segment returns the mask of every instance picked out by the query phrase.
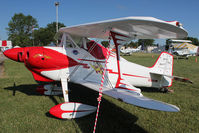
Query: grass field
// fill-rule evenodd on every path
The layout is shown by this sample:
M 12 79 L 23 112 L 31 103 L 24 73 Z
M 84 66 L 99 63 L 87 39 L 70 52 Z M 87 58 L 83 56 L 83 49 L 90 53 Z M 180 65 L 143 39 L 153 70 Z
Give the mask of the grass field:
M 173 89 L 175 93 L 163 93 L 149 89 L 142 92 L 144 95 L 149 97 L 176 105 L 182 110 L 176 113 L 163 112 L 148 110 L 123 103 L 107 96 L 103 96 L 100 111 L 98 123 L 96 132 L 101 133 L 123 133 L 140 132 L 163 133 L 171 133 L 175 132 L 180 133 L 195 133 L 199 132 L 199 62 L 195 63 L 195 57 L 190 57 L 190 60 L 179 59 L 181 60 L 174 60 L 174 75 L 188 78 L 192 80 L 195 84 L 190 84 L 174 81 L 171 89 Z M 23 66 L 25 65 L 9 60 L 5 60 L 4 65 L 5 69 L 5 73 L 0 79 L 0 133 L 12 133 L 31 132 L 42 133 L 46 132 L 51 133 L 57 133 L 61 132 L 70 133 L 80 133 L 78 132 L 88 133 L 92 132 L 95 118 L 95 113 L 79 119 L 69 120 L 62 120 L 52 117 L 48 112 L 50 108 L 59 103 L 63 103 L 63 97 L 53 96 L 50 97 L 41 95 L 35 91 L 36 87 L 38 86 L 32 77 L 31 73 Z M 73 84 L 68 84 L 72 91 L 71 90 L 70 98 L 72 101 L 76 101 L 92 105 L 96 105 L 97 103 L 96 99 L 99 94 L 85 87 Z M 158 54 L 137 53 L 131 56 L 125 56 L 127 60 L 146 66 L 152 66 L 157 58 Z M 16 86 L 14 88 L 14 82 Z

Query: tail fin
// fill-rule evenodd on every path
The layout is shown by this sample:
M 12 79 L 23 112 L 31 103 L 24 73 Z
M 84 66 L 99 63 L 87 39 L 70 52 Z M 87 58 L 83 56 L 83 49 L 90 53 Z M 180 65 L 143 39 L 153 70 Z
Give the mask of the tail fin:
M 138 50 L 142 50 L 142 45 L 141 45 L 137 47 Z
M 166 52 L 162 52 L 161 54 L 154 65 L 151 68 L 151 69 L 150 73 L 154 75 L 156 75 L 163 76 L 161 84 L 162 87 L 170 87 L 172 84 L 172 80 L 180 81 L 183 82 L 190 83 L 192 84 L 193 82 L 187 78 L 177 76 L 173 76 L 173 55 L 170 54 Z
M 157 73 L 158 74 L 172 76 L 173 74 L 173 55 L 170 54 L 166 52 L 162 52 L 158 58 L 155 63 L 151 68 L 151 72 L 153 73 Z
M 155 63 L 151 68 L 150 74 L 151 72 L 151 74 L 162 75 L 163 77 L 161 83 L 162 81 L 162 86 L 171 86 L 172 84 L 172 78 L 168 77 L 169 76 L 173 76 L 173 55 L 170 54 L 166 52 L 162 52 Z

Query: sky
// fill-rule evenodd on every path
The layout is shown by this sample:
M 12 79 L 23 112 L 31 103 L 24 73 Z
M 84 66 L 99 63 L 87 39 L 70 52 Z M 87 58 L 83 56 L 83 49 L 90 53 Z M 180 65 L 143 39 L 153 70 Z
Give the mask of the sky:
M 105 20 L 123 17 L 134 16 L 148 16 L 157 18 L 163 20 L 168 21 L 172 21 L 176 20 L 183 24 L 183 26 L 191 37 L 195 37 L 199 38 L 199 16 L 198 12 L 199 4 L 199 0 L 0 0 L 0 40 L 5 40 L 8 38 L 6 29 L 9 22 L 15 13 L 22 13 L 25 15 L 30 15 L 34 17 L 38 21 L 39 27 L 45 27 L 49 23 L 56 21 L 56 9 L 54 4 L 56 1 L 60 2 L 59 9 L 59 22 L 63 23 L 67 26 L 69 26 L 87 23 Z

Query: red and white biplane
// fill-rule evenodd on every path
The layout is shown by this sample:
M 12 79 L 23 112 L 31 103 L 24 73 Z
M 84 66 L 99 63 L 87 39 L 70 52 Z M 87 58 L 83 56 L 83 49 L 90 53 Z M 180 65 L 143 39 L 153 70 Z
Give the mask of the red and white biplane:
M 164 88 L 172 85 L 173 73 L 173 56 L 165 52 L 161 53 L 155 64 L 150 68 L 129 62 L 121 57 L 119 53 L 120 46 L 134 39 L 146 39 L 183 38 L 187 36 L 187 33 L 179 22 L 175 21 L 170 22 L 168 21 L 164 21 L 151 17 L 125 17 L 127 18 L 122 18 L 86 24 L 61 28 L 58 33 L 62 35 L 60 46 L 56 47 L 50 46 L 15 48 L 4 51 L 4 55 L 13 60 L 24 63 L 27 68 L 32 74 L 35 80 L 41 82 L 48 82 L 50 83 L 44 86 L 46 96 L 47 95 L 59 95 L 63 93 L 64 99 L 64 103 L 55 106 L 50 109 L 51 114 L 59 118 L 78 118 L 89 114 L 96 111 L 96 107 L 80 103 L 72 102 L 69 101 L 68 82 L 71 82 L 82 85 L 99 92 L 99 101 L 101 98 L 102 94 L 110 96 L 129 104 L 149 109 L 172 112 L 178 112 L 179 108 L 174 105 L 169 104 L 148 98 L 143 96 L 140 89 L 136 87 L 145 87 Z M 96 42 L 88 39 L 89 38 L 95 38 L 112 40 L 116 48 L 116 53 L 114 53 L 110 50 L 102 46 Z M 54 85 L 54 81 L 60 81 L 62 86 L 61 88 Z M 55 91 L 57 90 L 63 90 L 61 91 Z

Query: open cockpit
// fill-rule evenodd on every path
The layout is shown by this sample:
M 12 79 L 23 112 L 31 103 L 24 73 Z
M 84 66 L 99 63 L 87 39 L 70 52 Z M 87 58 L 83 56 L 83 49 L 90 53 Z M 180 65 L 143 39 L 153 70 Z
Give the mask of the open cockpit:
M 63 33 L 60 38 L 61 41 L 59 45 L 60 46 L 64 47 L 65 49 L 70 48 L 75 48 L 80 49 L 80 48 L 85 50 L 91 54 L 91 55 L 97 59 L 105 59 L 107 52 L 108 49 L 104 47 L 100 44 L 93 40 L 91 40 L 86 37 L 82 37 L 70 35 L 66 33 Z

